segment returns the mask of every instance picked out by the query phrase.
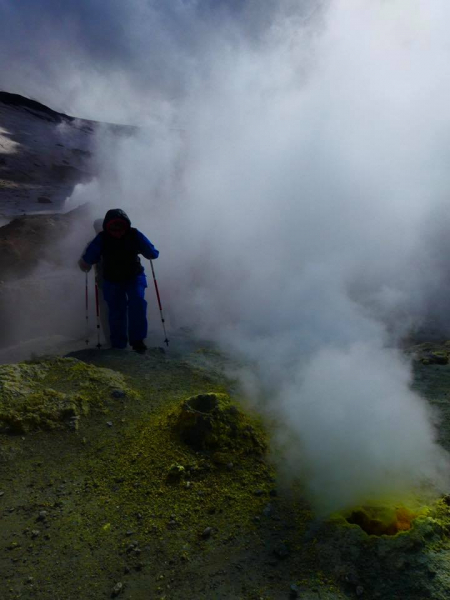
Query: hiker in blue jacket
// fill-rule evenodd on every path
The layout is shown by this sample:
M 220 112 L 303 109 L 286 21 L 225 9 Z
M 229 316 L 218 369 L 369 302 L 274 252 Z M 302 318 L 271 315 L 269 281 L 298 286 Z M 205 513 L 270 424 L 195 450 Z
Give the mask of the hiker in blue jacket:
M 141 232 L 131 226 L 130 219 L 122 209 L 112 209 L 107 212 L 103 222 L 103 230 L 90 242 L 78 264 L 83 271 L 89 271 L 93 265 L 102 260 L 103 283 L 102 288 L 105 301 L 108 307 L 111 345 L 115 348 L 125 348 L 129 342 L 133 349 L 142 354 L 147 348 L 144 342 L 147 335 L 147 303 L 145 299 L 146 277 L 138 255 L 142 254 L 146 259 L 156 259 L 160 253 Z

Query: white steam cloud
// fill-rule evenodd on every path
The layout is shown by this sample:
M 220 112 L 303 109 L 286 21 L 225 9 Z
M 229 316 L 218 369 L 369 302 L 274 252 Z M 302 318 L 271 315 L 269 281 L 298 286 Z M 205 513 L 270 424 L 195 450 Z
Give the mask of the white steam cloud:
M 76 200 L 88 199 L 96 202 L 100 216 L 106 209 L 120 205 L 162 252 L 156 266 L 163 296 L 179 324 L 190 325 L 254 364 L 253 376 L 243 375 L 246 389 L 278 421 L 278 433 L 291 473 L 302 478 L 316 506 L 324 512 L 383 499 L 400 500 L 423 485 L 441 490 L 447 485 L 448 458 L 435 442 L 435 424 L 425 402 L 411 390 L 411 366 L 391 344 L 408 331 L 417 315 L 422 315 L 431 290 L 448 289 L 434 251 L 448 219 L 442 208 L 450 181 L 448 170 L 450 73 L 447 67 L 450 6 L 443 0 L 396 0 L 392 1 L 332 0 L 326 10 L 305 21 L 305 12 L 284 11 L 273 14 L 272 25 L 259 34 L 257 44 L 239 29 L 216 25 L 215 34 L 203 37 L 204 54 L 197 54 L 176 99 L 154 99 L 154 116 L 135 137 L 118 141 L 98 139 L 104 169 L 97 181 L 76 190 Z M 165 56 L 165 68 L 176 68 L 177 52 Z M 126 122 L 140 123 L 139 114 L 130 111 Z

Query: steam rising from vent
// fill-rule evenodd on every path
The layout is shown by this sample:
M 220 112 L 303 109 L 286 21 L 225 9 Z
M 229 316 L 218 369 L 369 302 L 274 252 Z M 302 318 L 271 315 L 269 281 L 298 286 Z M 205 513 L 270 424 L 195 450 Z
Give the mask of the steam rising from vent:
M 251 365 L 241 376 L 247 395 L 278 421 L 277 437 L 289 475 L 301 477 L 316 507 L 323 512 L 388 498 L 399 500 L 424 487 L 438 491 L 448 486 L 448 457 L 435 442 L 434 418 L 423 400 L 411 390 L 411 367 L 392 345 L 427 315 L 430 290 L 438 307 L 448 288 L 443 264 L 435 258 L 449 220 L 442 207 L 449 185 L 447 148 L 450 86 L 447 74 L 449 5 L 444 0 L 377 2 L 335 0 L 309 19 L 282 1 L 283 10 L 271 12 L 271 25 L 251 37 L 230 18 L 213 24 L 214 36 L 204 31 L 200 15 L 186 4 L 190 24 L 197 23 L 204 34 L 195 49 L 188 49 L 182 88 L 172 97 L 162 83 L 158 93 L 138 76 L 120 92 L 131 99 L 116 111 L 120 119 L 129 105 L 126 122 L 144 125 L 132 139 L 113 139 L 106 133 L 97 140 L 102 170 L 96 182 L 76 188 L 72 202 L 93 201 L 100 217 L 108 207 L 120 206 L 161 251 L 157 266 L 160 285 L 174 322 L 193 327 Z M 175 45 L 164 54 L 164 68 L 177 70 L 180 48 Z M 152 115 L 139 111 L 145 101 L 152 104 Z M 108 95 L 108 110 L 113 112 L 115 99 Z M 90 100 L 84 89 L 83 106 Z
M 336 497 L 340 506 L 352 506 L 356 499 L 368 503 L 382 499 L 401 502 L 412 482 L 445 481 L 447 464 L 444 454 L 434 443 L 433 416 L 421 398 L 409 389 L 410 379 L 409 368 L 398 352 L 369 343 L 356 343 L 346 350 L 328 347 L 320 350 L 313 360 L 300 369 L 294 382 L 288 382 L 278 396 L 287 430 L 279 430 L 280 441 L 288 445 L 289 468 L 306 474 L 306 485 L 318 506 L 325 512 L 336 507 Z M 289 432 L 297 437 L 297 444 L 289 445 Z

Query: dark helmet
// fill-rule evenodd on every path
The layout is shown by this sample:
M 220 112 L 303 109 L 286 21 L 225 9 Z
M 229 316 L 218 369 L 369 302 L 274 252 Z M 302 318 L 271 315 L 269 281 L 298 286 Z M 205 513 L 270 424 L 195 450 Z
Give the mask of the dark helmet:
M 119 209 L 110 209 L 106 214 L 103 223 L 103 230 L 114 237 L 121 237 L 126 234 L 129 230 L 131 226 L 131 222 L 128 216 L 123 210 Z

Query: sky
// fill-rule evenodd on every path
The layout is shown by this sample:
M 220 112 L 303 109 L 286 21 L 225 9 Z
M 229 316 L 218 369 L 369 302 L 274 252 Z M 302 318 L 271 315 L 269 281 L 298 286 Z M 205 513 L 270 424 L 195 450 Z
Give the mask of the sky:
M 450 74 L 448 66 L 450 4 L 443 0 L 330 0 L 326 2 L 151 2 L 1 2 L 0 49 L 10 68 L 1 72 L 0 88 L 31 96 L 69 114 L 106 121 L 142 125 L 134 137 L 116 139 L 101 129 L 97 141 L 98 178 L 75 189 L 71 203 L 92 202 L 97 217 L 113 206 L 121 206 L 161 252 L 156 269 L 172 326 L 189 326 L 247 364 L 238 374 L 245 398 L 278 424 L 274 437 L 287 477 L 300 477 L 316 509 L 323 514 L 364 502 L 409 500 L 420 489 L 443 491 L 448 485 L 448 455 L 436 444 L 436 415 L 412 388 L 411 364 L 397 347 L 398 341 L 431 319 L 448 327 L 447 299 L 450 288 L 447 265 L 449 216 L 447 208 Z
M 82 117 L 103 120 L 125 119 L 130 117 L 130 107 L 135 108 L 134 120 L 141 120 L 143 113 L 152 113 L 151 104 L 160 101 L 162 97 L 169 101 L 179 98 L 187 90 L 196 71 L 212 68 L 204 57 L 219 43 L 218 34 L 232 44 L 249 43 L 256 49 L 277 18 L 302 18 L 311 14 L 310 2 L 238 0 L 175 0 L 171 2 L 156 0 L 131 0 L 125 3 L 118 0 L 69 0 L 63 3 L 56 0 L 24 1 L 0 0 L 0 48 L 5 67 L 0 77 L 0 89 L 34 97 L 58 110 Z M 121 103 L 127 103 L 127 110 L 119 108 Z M 136 91 L 142 97 L 138 102 Z

